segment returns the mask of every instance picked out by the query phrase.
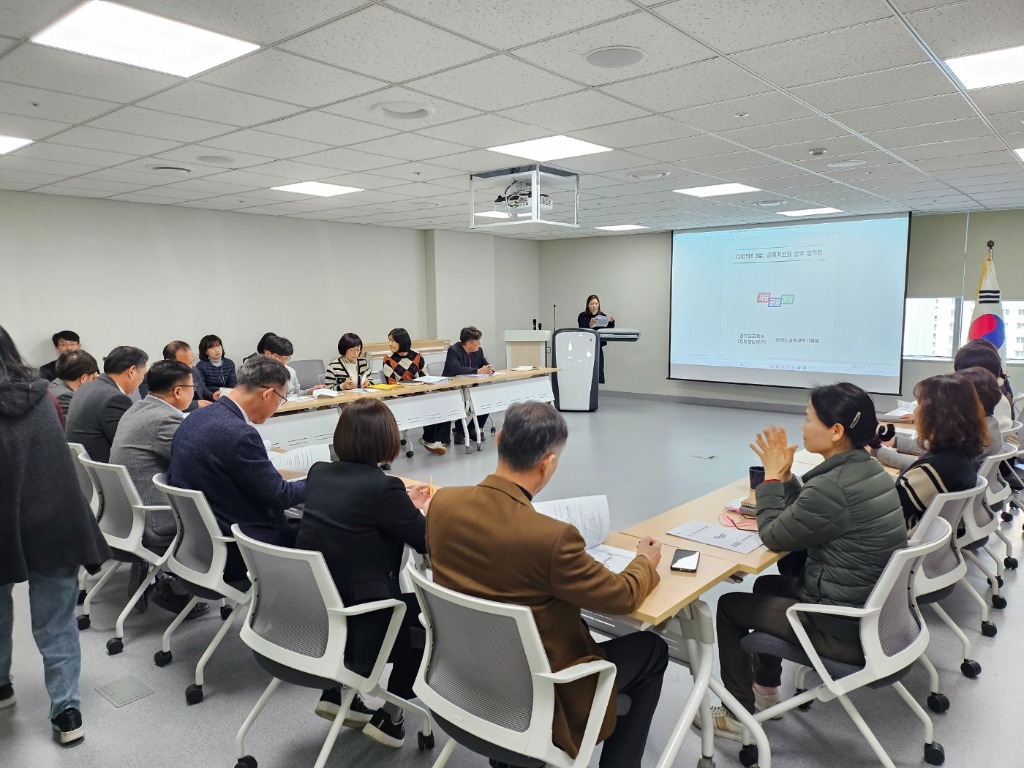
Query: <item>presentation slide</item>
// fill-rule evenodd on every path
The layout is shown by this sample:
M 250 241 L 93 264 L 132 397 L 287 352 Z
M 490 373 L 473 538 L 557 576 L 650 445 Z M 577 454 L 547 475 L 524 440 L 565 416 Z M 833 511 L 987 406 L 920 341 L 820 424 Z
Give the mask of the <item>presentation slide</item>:
M 899 394 L 910 214 L 892 215 L 720 230 L 674 232 L 673 236 L 669 378 L 805 388 L 840 381 L 851 381 L 874 393 Z

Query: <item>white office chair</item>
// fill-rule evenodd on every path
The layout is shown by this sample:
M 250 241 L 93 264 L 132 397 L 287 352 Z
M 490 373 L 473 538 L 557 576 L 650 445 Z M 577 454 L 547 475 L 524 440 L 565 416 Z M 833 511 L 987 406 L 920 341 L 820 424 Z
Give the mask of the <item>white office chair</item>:
M 173 656 L 170 645 L 170 637 L 201 599 L 222 600 L 220 612 L 223 623 L 198 662 L 195 673 L 195 682 L 186 688 L 186 702 L 191 705 L 203 701 L 204 668 L 230 629 L 238 613 L 237 607 L 249 602 L 249 583 L 226 583 L 223 577 L 232 538 L 222 534 L 214 515 L 201 491 L 176 488 L 168 485 L 164 474 L 156 474 L 153 479 L 154 484 L 167 498 L 178 524 L 179 535 L 175 546 L 170 550 L 166 568 L 175 575 L 192 597 L 164 633 L 160 652 L 154 653 L 154 663 L 161 667 L 171 663 Z M 224 599 L 234 604 L 230 607 L 223 605 Z
M 345 685 L 341 706 L 315 764 L 315 768 L 324 768 L 356 692 L 380 698 L 420 717 L 423 726 L 419 736 L 420 749 L 433 747 L 430 716 L 424 708 L 399 698 L 381 688 L 378 681 L 392 649 L 405 612 L 405 603 L 395 599 L 381 600 L 350 607 L 343 604 L 321 553 L 269 545 L 245 536 L 235 524 L 230 530 L 247 566 L 252 586 L 249 610 L 241 629 L 241 640 L 253 650 L 258 664 L 274 677 L 242 725 L 236 737 L 237 768 L 256 768 L 256 760 L 245 752 L 245 738 L 251 727 L 282 680 L 301 686 L 324 689 Z M 364 674 L 346 667 L 344 661 L 348 617 L 391 610 L 391 620 L 373 668 Z
M 426 362 L 426 371 L 429 376 L 443 376 L 445 361 L 440 361 Z
M 1016 454 L 1005 462 L 1001 468 L 1001 478 L 1004 483 L 1006 482 L 1002 477 L 1003 472 L 1019 481 L 1017 490 L 1011 487 L 1009 497 L 1006 501 L 1006 505 L 1001 512 L 1001 519 L 1005 522 L 1012 522 L 1014 511 L 1020 510 L 1024 504 L 1024 483 L 1016 472 L 1015 466 L 1017 461 L 1024 453 L 1024 448 L 1020 444 L 1024 422 L 1015 419 L 1009 428 L 1000 432 L 1004 443 L 1008 443 L 1016 448 Z M 1016 444 L 1008 440 L 1011 436 L 1015 439 Z
M 458 743 L 491 759 L 529 768 L 581 768 L 589 764 L 614 685 L 615 666 L 604 659 L 580 664 L 552 673 L 530 609 L 467 596 L 439 586 L 415 569 L 408 569 L 422 611 L 421 618 L 427 633 L 425 652 L 414 690 L 450 738 L 432 768 L 443 768 Z M 552 727 L 555 699 L 555 685 L 596 675 L 596 691 L 578 756 L 574 759 L 552 743 Z
M 125 467 L 96 461 L 80 456 L 79 460 L 91 477 L 100 499 L 99 526 L 113 555 L 112 563 L 106 567 L 95 585 L 88 591 L 78 623 L 80 631 L 89 628 L 91 624 L 90 613 L 92 601 L 123 563 L 145 562 L 151 569 L 163 567 L 176 540 L 176 535 L 169 545 L 151 548 L 143 543 L 146 527 L 147 512 L 162 511 L 172 513 L 168 506 L 144 506 Z M 114 637 L 107 641 L 106 647 L 109 655 L 115 655 L 123 651 L 123 630 L 124 622 L 149 585 L 148 573 L 117 618 Z
M 315 359 L 305 359 L 303 360 L 292 360 L 289 364 L 295 371 L 298 379 L 300 388 L 304 389 L 308 389 L 324 382 L 321 377 L 326 373 L 326 367 L 323 360 Z
M 99 498 L 87 471 L 79 461 L 79 457 L 89 458 L 87 450 L 81 443 L 68 443 L 80 487 L 94 515 L 99 512 Z M 81 566 L 78 579 L 79 591 L 77 602 L 81 606 L 87 596 L 88 572 Z
M 896 767 L 846 694 L 859 688 L 893 687 L 922 724 L 925 736 L 924 757 L 929 764 L 940 765 L 944 762 L 944 749 L 933 738 L 933 726 L 928 715 L 899 681 L 926 650 L 929 639 L 928 629 L 914 598 L 912 589 L 916 571 L 924 557 L 949 545 L 952 529 L 941 517 L 922 533 L 922 542 L 895 552 L 862 609 L 820 604 L 796 604 L 787 609 L 787 617 L 800 643 L 795 644 L 762 632 L 752 632 L 741 643 L 746 652 L 773 655 L 814 669 L 822 683 L 754 715 L 755 720 L 764 723 L 785 712 L 818 699 L 823 702 L 838 699 L 881 763 L 888 768 Z M 860 639 L 866 660 L 863 666 L 847 664 L 821 657 L 810 641 L 801 616 L 824 615 L 859 619 Z M 744 746 L 739 756 L 745 767 L 757 763 L 756 746 Z
M 963 516 L 964 532 L 958 536 L 957 544 L 967 559 L 976 565 L 984 574 L 988 581 L 992 606 L 999 609 L 1006 608 L 1006 598 L 999 593 L 1003 583 L 1002 575 L 1005 567 L 1016 567 L 1017 561 L 1012 556 L 1012 545 L 1000 528 L 1000 517 L 991 506 L 1006 500 L 1010 494 L 1010 490 L 1000 476 L 1000 464 L 1016 454 L 1016 448 L 1005 443 L 1000 452 L 986 458 L 979 469 L 979 476 L 987 480 L 988 488 L 985 494 L 977 496 L 972 507 Z M 1002 560 L 985 546 L 992 535 L 998 537 L 1004 544 L 1005 556 Z M 995 562 L 995 571 L 988 568 L 978 556 L 978 552 L 983 552 Z

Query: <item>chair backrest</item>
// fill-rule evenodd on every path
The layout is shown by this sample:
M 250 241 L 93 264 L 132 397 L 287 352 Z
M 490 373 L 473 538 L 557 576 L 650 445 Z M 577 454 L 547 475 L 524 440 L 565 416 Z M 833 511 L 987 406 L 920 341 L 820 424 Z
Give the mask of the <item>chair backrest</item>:
M 1005 443 L 1007 437 L 1011 435 L 1017 436 L 1019 440 L 1021 434 L 1021 430 L 1024 429 L 1024 422 L 1018 420 L 1014 420 L 1008 429 L 1000 431 Z M 1015 402 L 1019 399 L 1019 395 L 1015 400 Z
M 550 733 L 554 702 L 553 686 L 538 677 L 551 671 L 532 613 L 528 607 L 495 602 L 465 595 L 438 585 L 417 569 L 409 569 L 427 635 L 424 655 L 414 688 L 415 693 L 432 712 L 479 738 L 514 753 L 535 757 L 549 754 L 551 749 Z
M 307 674 L 345 682 L 350 676 L 343 662 L 347 626 L 345 617 L 337 613 L 344 607 L 321 553 L 270 545 L 245 535 L 236 524 L 230 529 L 247 567 L 251 584 L 249 612 L 240 632 L 242 639 L 253 651 L 274 662 Z
M 979 476 L 974 487 L 968 490 L 938 494 L 929 505 L 909 541 L 910 546 L 914 546 L 928 540 L 942 530 L 941 526 L 933 531 L 939 520 L 945 521 L 954 532 L 958 529 L 965 512 L 973 512 L 973 505 L 978 497 L 983 496 L 987 488 L 987 482 Z M 914 587 L 916 596 L 927 595 L 955 584 L 966 572 L 966 564 L 953 536 L 948 547 L 940 548 L 925 557 L 916 573 Z
M 300 388 L 307 389 L 317 385 L 322 382 L 319 377 L 325 374 L 326 370 L 324 362 L 318 359 L 307 359 L 303 360 L 293 360 L 289 363 L 296 372 L 299 382 Z
M 926 556 L 948 545 L 953 529 L 943 518 L 937 517 L 922 534 L 920 542 L 894 552 L 880 578 L 865 604 L 864 609 L 878 609 L 877 613 L 861 620 L 861 641 L 865 656 L 865 669 L 873 679 L 880 679 L 905 668 L 923 654 L 928 644 L 928 630 L 915 600 L 913 590 L 914 572 Z
M 426 362 L 426 371 L 428 375 L 435 376 L 441 376 L 443 373 L 445 361 L 440 361 Z
M 142 549 L 142 540 L 145 524 L 144 506 L 125 466 L 100 462 L 79 456 L 79 460 L 89 474 L 100 498 L 99 525 L 109 545 L 120 550 L 136 552 Z
M 213 512 L 201 491 L 177 488 L 167 485 L 165 474 L 160 473 L 153 477 L 153 483 L 167 498 L 178 525 L 178 538 L 168 557 L 167 566 L 170 571 L 183 580 L 238 602 L 248 599 L 246 594 L 226 584 L 222 578 L 228 555 L 228 544 L 232 538 L 222 535 Z
M 94 515 L 98 515 L 100 509 L 99 496 L 87 471 L 83 465 L 79 462 L 79 457 L 89 458 L 87 450 L 83 444 L 73 442 L 68 444 L 72 455 L 72 459 L 80 487 L 92 510 Z
M 1005 442 L 1000 451 L 983 459 L 978 475 L 987 482 L 987 492 L 976 497 L 970 511 L 964 515 L 965 534 L 961 539 L 961 544 L 976 541 L 990 534 L 999 526 L 1000 518 L 989 506 L 1009 497 L 1010 490 L 1000 476 L 1000 467 L 1002 462 L 1016 456 L 1016 448 Z

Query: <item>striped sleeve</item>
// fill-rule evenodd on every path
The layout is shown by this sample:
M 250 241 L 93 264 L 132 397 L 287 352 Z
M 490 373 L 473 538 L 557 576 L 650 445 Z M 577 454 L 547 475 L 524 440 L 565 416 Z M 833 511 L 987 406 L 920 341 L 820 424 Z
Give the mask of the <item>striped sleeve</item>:
M 925 461 L 914 465 L 901 474 L 896 481 L 896 488 L 901 500 L 905 519 L 908 531 L 912 531 L 920 520 L 928 506 L 937 495 L 948 491 L 937 470 L 932 464 Z

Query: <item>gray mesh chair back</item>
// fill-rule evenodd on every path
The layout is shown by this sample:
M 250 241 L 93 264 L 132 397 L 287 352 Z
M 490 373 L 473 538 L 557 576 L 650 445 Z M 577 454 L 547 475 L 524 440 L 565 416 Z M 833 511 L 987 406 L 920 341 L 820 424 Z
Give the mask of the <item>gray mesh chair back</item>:
M 124 540 L 130 539 L 134 535 L 133 526 L 136 520 L 132 505 L 142 507 L 142 503 L 124 465 L 113 465 L 81 457 L 78 460 L 85 466 L 97 490 L 100 501 L 99 524 L 101 531 L 108 537 Z M 140 542 L 142 533 L 141 526 L 138 534 Z
M 963 516 L 966 512 L 971 511 L 978 497 L 983 497 L 988 484 L 983 478 L 979 477 L 974 488 L 963 491 L 938 494 L 933 500 L 925 512 L 910 541 L 912 545 L 939 534 L 930 530 L 937 525 L 937 520 L 944 520 L 954 532 L 959 528 Z M 937 589 L 953 584 L 961 577 L 966 569 L 966 565 L 954 537 L 948 547 L 942 547 L 925 556 L 919 572 Z M 919 577 L 917 595 L 926 594 L 920 588 L 923 580 Z M 948 575 L 948 579 L 941 578 Z
M 324 375 L 327 370 L 323 361 L 318 359 L 307 359 L 305 360 L 293 360 L 288 364 L 295 370 L 301 388 L 307 389 L 322 383 L 319 377 Z
M 995 494 L 1000 494 L 1005 498 L 1009 493 L 999 493 L 1005 489 L 1005 485 L 1000 475 L 1000 468 L 1003 461 L 1008 460 L 1016 455 L 1016 449 L 1009 444 L 1004 443 L 999 452 L 984 459 L 979 470 L 979 476 L 986 480 L 988 487 L 988 492 L 976 498 L 971 511 L 974 526 L 980 529 L 988 528 L 994 528 L 998 517 L 988 504 L 987 498 Z
M 221 535 L 212 511 L 209 507 L 202 492 L 176 488 L 168 486 L 164 475 L 159 474 L 153 477 L 155 486 L 164 493 L 178 522 L 179 538 L 171 556 L 172 569 L 180 576 L 187 577 L 181 570 L 190 571 L 202 576 L 210 573 L 213 565 L 214 549 L 213 537 Z
M 79 461 L 79 457 L 90 458 L 86 449 L 81 443 L 69 443 L 73 462 L 80 487 L 94 514 L 98 514 L 99 510 L 99 497 L 87 470 Z

